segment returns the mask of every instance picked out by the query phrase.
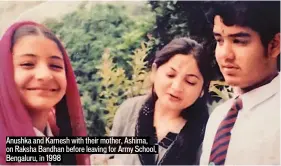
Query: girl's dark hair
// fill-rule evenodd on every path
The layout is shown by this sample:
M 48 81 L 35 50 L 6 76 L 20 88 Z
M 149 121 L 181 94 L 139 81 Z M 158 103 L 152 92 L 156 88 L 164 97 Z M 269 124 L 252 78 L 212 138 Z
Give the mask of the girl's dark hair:
M 25 36 L 39 36 L 41 35 L 55 42 L 63 55 L 64 50 L 58 38 L 49 30 L 41 26 L 31 25 L 23 25 L 15 31 L 12 38 L 11 53 L 13 50 L 13 48 L 16 42 L 21 38 Z M 56 111 L 56 123 L 59 129 L 60 129 L 59 136 L 72 136 L 72 131 L 70 119 L 67 105 L 66 101 L 66 97 L 64 96 L 55 107 Z M 76 164 L 76 159 L 74 154 L 64 154 L 63 157 L 63 164 L 70 165 Z M 68 66 L 66 64 L 65 67 L 67 67 Z M 67 68 L 65 69 L 67 73 Z
M 190 139 L 186 140 L 188 145 L 188 149 L 182 150 L 188 153 L 182 155 L 185 155 L 187 160 L 191 161 L 188 163 L 193 163 L 196 157 L 196 153 L 202 142 L 204 137 L 205 129 L 206 124 L 209 117 L 207 102 L 209 95 L 208 91 L 210 80 L 212 77 L 211 59 L 202 45 L 195 41 L 189 38 L 176 38 L 169 43 L 165 46 L 158 52 L 156 54 L 154 62 L 157 66 L 157 68 L 169 61 L 171 58 L 177 54 L 183 54 L 187 56 L 193 56 L 197 63 L 204 80 L 203 86 L 204 96 L 196 100 L 194 104 L 187 108 L 183 110 L 181 114 L 183 118 L 188 119 L 188 132 L 190 132 L 185 134 L 190 135 Z M 154 102 L 157 100 L 157 96 L 155 92 L 152 92 L 152 95 Z
M 43 27 L 34 25 L 24 25 L 22 26 L 16 30 L 13 36 L 12 40 L 11 51 L 15 43 L 21 38 L 25 36 L 39 36 L 41 35 L 55 42 L 62 53 L 64 49 L 59 40 L 55 35 L 54 33 L 47 29 Z

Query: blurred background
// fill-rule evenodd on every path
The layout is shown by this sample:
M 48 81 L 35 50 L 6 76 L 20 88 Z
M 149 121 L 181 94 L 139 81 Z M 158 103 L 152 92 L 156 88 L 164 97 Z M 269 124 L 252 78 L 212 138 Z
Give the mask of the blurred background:
M 215 44 L 212 34 L 212 30 L 204 16 L 212 4 L 208 1 L 177 1 L 172 1 L 0 1 L 0 29 L 1 35 L 14 21 L 27 20 L 32 20 L 43 24 L 52 30 L 61 40 L 66 48 L 73 65 L 77 81 L 84 110 L 85 120 L 87 122 L 88 134 L 91 136 L 103 136 L 109 133 L 115 113 L 119 106 L 125 99 L 147 93 L 150 89 L 150 83 L 148 79 L 150 67 L 156 51 L 160 49 L 175 37 L 191 37 L 204 44 L 205 48 L 209 50 L 210 55 L 205 55 L 213 57 L 212 64 L 215 72 L 209 73 L 214 77 L 209 89 L 210 93 L 210 98 L 209 102 L 210 112 L 221 102 L 225 101 L 232 96 L 233 90 L 224 83 L 214 58 L 214 49 Z

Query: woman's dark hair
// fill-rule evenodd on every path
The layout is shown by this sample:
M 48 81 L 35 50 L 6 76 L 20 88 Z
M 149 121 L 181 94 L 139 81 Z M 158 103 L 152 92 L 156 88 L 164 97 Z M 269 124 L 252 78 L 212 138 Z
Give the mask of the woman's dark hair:
M 188 163 L 194 163 L 196 156 L 195 155 L 203 140 L 205 129 L 206 124 L 209 117 L 208 109 L 207 105 L 208 93 L 209 84 L 212 77 L 211 61 L 210 54 L 206 54 L 206 51 L 201 44 L 189 38 L 176 38 L 169 43 L 165 46 L 158 52 L 156 54 L 154 62 L 157 66 L 157 68 L 169 61 L 171 58 L 177 54 L 183 54 L 187 56 L 193 56 L 196 61 L 200 71 L 203 77 L 204 81 L 202 90 L 204 90 L 204 96 L 196 100 L 194 104 L 187 108 L 183 110 L 181 114 L 183 118 L 188 119 L 188 132 L 190 132 L 185 134 L 190 135 L 189 139 L 183 141 L 187 141 L 188 149 L 182 149 L 185 153 L 186 159 L 191 161 Z M 155 92 L 152 92 L 154 103 L 157 99 L 157 96 Z
M 195 59 L 202 75 L 204 80 L 203 89 L 206 90 L 209 88 L 209 85 L 212 74 L 211 71 L 211 61 L 210 57 L 206 54 L 206 50 L 204 50 L 202 45 L 196 42 L 196 41 L 189 38 L 176 38 L 169 43 L 156 53 L 155 57 L 154 62 L 157 66 L 157 68 L 169 61 L 173 56 L 177 54 L 181 54 L 188 55 L 188 54 L 192 55 Z
M 24 25 L 17 29 L 13 35 L 11 48 L 10 48 L 12 53 L 13 49 L 13 48 L 16 42 L 21 38 L 25 36 L 43 36 L 55 42 L 62 53 L 65 52 L 62 50 L 64 50 L 62 45 L 57 37 L 49 30 L 41 26 L 31 25 Z M 56 123 L 58 127 L 60 130 L 59 136 L 72 136 L 72 131 L 70 119 L 69 115 L 66 101 L 66 97 L 64 96 L 55 107 L 56 109 Z M 63 164 L 71 165 L 76 164 L 76 159 L 74 154 L 64 154 L 63 157 Z M 67 73 L 67 68 L 65 69 Z M 64 66 L 67 67 L 66 65 Z
M 214 24 L 214 16 L 219 15 L 222 19 L 223 23 L 227 26 L 231 26 L 236 25 L 243 27 L 248 27 L 257 32 L 259 35 L 264 48 L 267 48 L 269 43 L 274 37 L 278 33 L 280 32 L 280 1 L 221 1 L 219 2 L 213 2 L 212 6 L 206 13 L 207 19 L 211 26 L 215 25 Z M 278 69 L 280 70 L 280 54 L 277 61 L 278 65 Z

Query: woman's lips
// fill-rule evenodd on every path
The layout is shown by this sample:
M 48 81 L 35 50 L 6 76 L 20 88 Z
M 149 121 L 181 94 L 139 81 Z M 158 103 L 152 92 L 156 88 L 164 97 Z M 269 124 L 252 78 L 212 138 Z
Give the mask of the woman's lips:
M 180 101 L 181 99 L 181 98 L 172 94 L 169 94 L 170 98 L 169 96 L 170 100 L 175 101 Z

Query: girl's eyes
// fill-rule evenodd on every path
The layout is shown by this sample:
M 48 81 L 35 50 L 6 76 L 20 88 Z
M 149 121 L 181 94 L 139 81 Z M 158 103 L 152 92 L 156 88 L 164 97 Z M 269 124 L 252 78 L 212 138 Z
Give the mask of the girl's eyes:
M 25 63 L 21 63 L 20 66 L 26 69 L 30 69 L 34 67 L 36 65 L 34 63 L 28 62 L 23 62 Z M 63 66 L 55 64 L 50 64 L 49 67 L 55 69 L 56 70 L 63 69 Z
M 63 67 L 59 65 L 51 64 L 50 67 L 57 69 L 63 69 Z
M 35 65 L 34 64 L 30 62 L 26 62 L 19 65 L 22 66 L 24 68 L 30 69 L 31 68 Z

